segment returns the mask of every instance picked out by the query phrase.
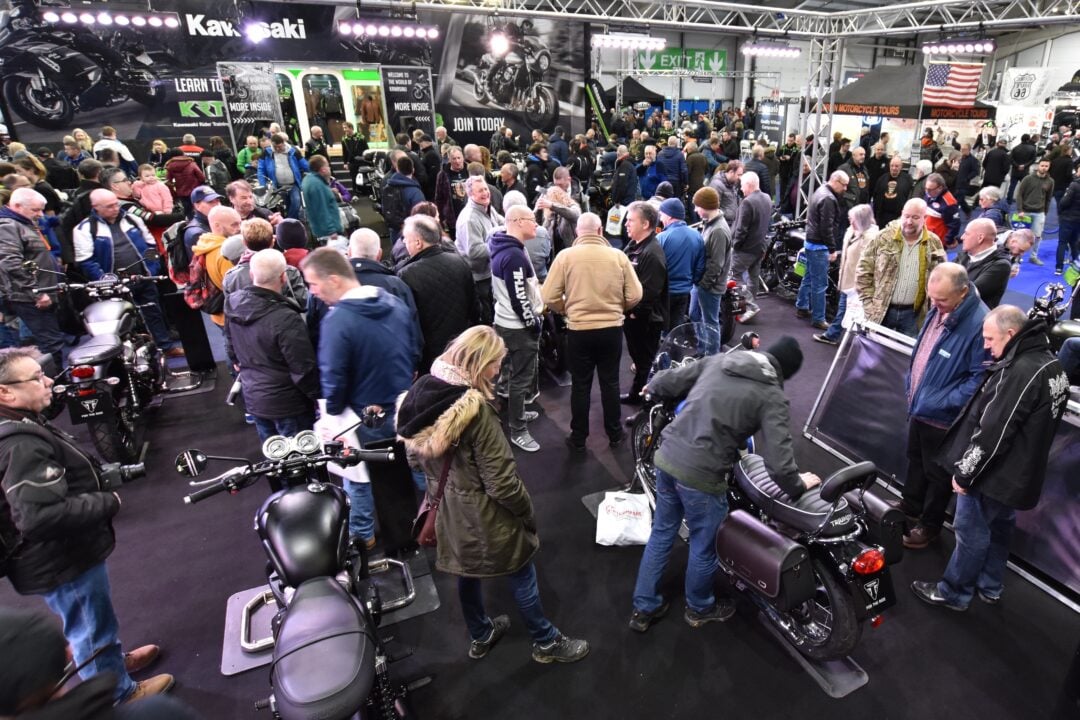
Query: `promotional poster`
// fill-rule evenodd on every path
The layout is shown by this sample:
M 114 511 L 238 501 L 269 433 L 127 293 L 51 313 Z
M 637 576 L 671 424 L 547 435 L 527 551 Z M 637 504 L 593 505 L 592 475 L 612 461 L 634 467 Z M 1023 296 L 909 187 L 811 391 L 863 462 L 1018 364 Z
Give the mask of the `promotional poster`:
M 409 108 L 393 112 L 424 126 L 443 124 L 457 141 L 487 144 L 492 134 L 504 125 L 526 138 L 534 127 L 549 133 L 557 124 L 572 132 L 585 131 L 583 86 L 587 61 L 584 23 L 485 18 L 439 13 L 421 14 L 415 22 L 439 28 L 436 40 L 343 34 L 338 23 L 357 20 L 356 8 L 294 3 L 251 2 L 240 6 L 197 0 L 156 3 L 156 12 L 175 11 L 178 27 L 142 27 L 45 21 L 42 10 L 29 0 L 6 0 L 5 28 L 0 28 L 0 54 L 5 70 L 2 91 L 9 132 L 26 144 L 59 146 L 64 134 L 79 126 L 95 137 L 103 125 L 113 125 L 122 140 L 141 150 L 158 137 L 173 145 L 188 131 L 203 139 L 212 135 L 231 136 L 225 91 L 218 74 L 217 63 L 257 62 L 274 64 L 283 120 L 294 118 L 293 141 L 306 140 L 310 125 L 319 124 L 335 142 L 345 120 L 372 130 L 371 140 L 386 142 L 397 129 L 387 96 L 390 86 L 379 74 L 379 67 L 426 69 L 407 79 L 427 80 L 430 100 L 415 100 L 416 86 L 393 85 L 409 96 Z M 375 73 L 366 91 L 340 87 L 320 76 L 319 65 L 329 62 Z M 240 112 L 248 125 L 256 119 L 252 108 Z
M 420 129 L 433 138 L 435 131 L 435 111 L 433 101 L 430 69 L 423 67 L 404 67 L 382 66 L 381 72 L 385 102 L 390 126 L 394 133 L 407 132 L 410 127 Z
M 283 124 L 278 88 L 275 82 L 272 66 L 268 63 L 218 63 L 218 74 L 221 81 L 226 115 L 234 147 L 242 147 L 247 136 L 257 136 L 260 129 L 272 123 Z

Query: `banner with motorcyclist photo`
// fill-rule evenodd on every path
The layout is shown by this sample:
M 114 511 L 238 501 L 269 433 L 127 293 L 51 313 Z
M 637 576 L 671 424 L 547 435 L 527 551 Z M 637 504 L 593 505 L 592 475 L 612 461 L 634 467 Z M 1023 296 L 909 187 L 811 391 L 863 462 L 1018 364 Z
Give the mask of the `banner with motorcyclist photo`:
M 387 113 L 387 118 L 392 134 L 409 132 L 413 129 L 420 129 L 433 138 L 435 131 L 435 111 L 432 93 L 431 70 L 426 67 L 390 66 L 381 66 L 381 73 L 383 96 Z
M 908 404 L 905 395 L 905 383 L 896 381 L 908 373 L 913 342 L 909 339 L 899 340 L 890 331 L 848 334 L 834 361 L 819 398 L 804 428 L 805 435 L 846 461 L 871 460 L 877 467 L 880 475 L 898 487 L 903 485 L 907 472 L 906 437 Z M 1075 398 L 1070 402 L 1053 444 L 1040 503 L 1035 509 L 1019 513 L 1011 547 L 1012 555 L 1075 592 L 1080 593 L 1080 562 L 1075 553 L 1074 540 L 1080 533 L 1080 405 Z
M 243 63 L 223 62 L 217 64 L 218 75 L 221 80 L 225 111 L 230 130 L 233 146 L 238 148 L 243 146 L 248 136 L 258 136 L 261 129 L 267 127 L 272 123 L 284 124 L 272 65 L 268 63 Z

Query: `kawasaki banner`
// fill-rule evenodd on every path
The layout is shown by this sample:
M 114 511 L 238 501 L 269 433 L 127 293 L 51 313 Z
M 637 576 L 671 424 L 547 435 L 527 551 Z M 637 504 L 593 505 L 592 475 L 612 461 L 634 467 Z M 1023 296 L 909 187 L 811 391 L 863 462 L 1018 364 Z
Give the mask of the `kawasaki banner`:
M 391 132 L 395 134 L 403 132 L 410 133 L 412 129 L 421 129 L 428 135 L 434 137 L 435 125 L 435 111 L 432 97 L 431 74 L 430 69 L 425 67 L 383 66 L 381 72 L 384 100 Z
M 726 50 L 714 50 L 683 48 L 669 48 L 662 50 L 642 50 L 637 53 L 636 58 L 638 69 L 649 70 L 662 70 L 685 69 L 695 71 L 717 72 L 727 70 Z
M 257 136 L 260 130 L 272 123 L 284 124 L 272 65 L 268 63 L 241 63 L 223 62 L 216 64 L 221 82 L 226 116 L 229 126 L 233 145 L 238 148 L 244 146 L 247 136 Z

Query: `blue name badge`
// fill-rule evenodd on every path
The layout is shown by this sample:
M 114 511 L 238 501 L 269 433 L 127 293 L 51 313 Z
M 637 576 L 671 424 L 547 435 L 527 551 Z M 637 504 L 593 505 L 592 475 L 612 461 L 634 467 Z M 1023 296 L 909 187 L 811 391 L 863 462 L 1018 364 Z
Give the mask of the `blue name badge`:
M 944 349 L 939 349 L 938 354 L 943 357 L 947 359 L 951 358 L 951 354 L 947 351 Z

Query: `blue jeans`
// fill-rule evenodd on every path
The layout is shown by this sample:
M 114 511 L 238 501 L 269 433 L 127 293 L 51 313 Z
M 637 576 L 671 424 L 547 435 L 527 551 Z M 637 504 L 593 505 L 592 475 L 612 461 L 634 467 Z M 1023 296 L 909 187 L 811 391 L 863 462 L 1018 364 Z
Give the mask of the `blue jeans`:
M 937 590 L 952 604 L 966 606 L 970 603 L 976 588 L 989 597 L 1000 597 L 1002 593 L 1010 540 L 1016 517 L 1016 510 L 977 492 L 970 492 L 966 495 L 958 495 L 954 520 L 956 545 Z
M 302 206 L 301 195 L 301 189 L 299 181 L 290 186 L 287 199 L 286 217 L 293 219 L 299 219 L 300 210 Z
M 826 292 L 828 284 L 829 254 L 828 249 L 805 249 L 806 261 L 806 272 L 801 283 L 796 302 L 796 308 L 810 311 L 812 323 L 824 323 L 826 316 Z
M 1058 242 L 1056 252 L 1056 269 L 1060 270 L 1064 268 L 1066 252 L 1070 257 L 1071 261 L 1076 262 L 1080 257 L 1080 224 L 1064 220 L 1060 220 L 1059 225 Z
M 64 336 L 59 327 L 55 304 L 46 309 L 40 309 L 36 307 L 35 303 L 10 301 L 9 305 L 14 313 L 22 322 L 32 335 L 36 345 L 41 352 L 52 355 L 58 369 L 63 367 L 62 358 L 62 350 L 64 343 Z
M 106 672 L 114 673 L 118 681 L 114 693 L 114 701 L 120 701 L 134 691 L 135 683 L 126 671 L 119 636 L 118 622 L 113 609 L 106 565 L 102 562 L 71 581 L 42 594 L 47 606 L 62 620 L 64 636 L 71 646 L 76 663 L 81 664 L 100 648 L 106 648 L 79 673 L 84 680 Z
M 702 290 L 696 286 L 691 290 L 690 311 L 690 318 L 692 322 L 702 322 L 719 330 L 719 316 L 721 300 L 721 295 Z
M 917 338 L 919 329 L 916 312 L 913 308 L 900 308 L 896 306 L 890 306 L 887 310 L 881 324 L 885 327 L 901 333 L 913 338 Z
M 367 541 L 375 536 L 375 504 L 371 482 L 358 483 L 346 480 L 343 484 L 344 488 L 350 499 L 349 535 Z M 381 427 L 371 428 L 361 425 L 356 430 L 357 438 L 361 446 L 393 437 L 395 425 L 395 408 L 390 405 L 384 406 L 387 416 Z
M 280 435 L 291 437 L 304 430 L 312 430 L 314 421 L 314 415 L 311 411 L 300 415 L 275 419 L 262 418 L 257 416 L 253 416 L 256 429 L 262 442 L 275 435 Z
M 846 312 L 847 298 L 847 293 L 840 292 L 838 308 L 834 319 L 827 330 L 823 334 L 828 340 L 837 341 L 842 337 L 844 330 L 842 323 Z
M 534 643 L 545 644 L 555 639 L 559 634 L 557 628 L 545 617 L 540 599 L 536 573 L 534 564 L 530 561 L 522 568 L 508 576 L 515 601 Z M 492 628 L 493 624 L 484 607 L 482 593 L 481 578 L 458 577 L 458 591 L 463 613 L 471 639 L 476 640 L 484 638 Z
M 685 519 L 689 532 L 689 556 L 685 582 L 686 605 L 696 612 L 710 611 L 716 602 L 713 590 L 713 577 L 719 565 L 715 547 L 715 536 L 728 511 L 727 498 L 723 495 L 713 495 L 680 484 L 674 477 L 657 468 L 656 473 L 656 506 L 651 534 L 642 558 L 634 591 L 633 604 L 635 609 L 647 612 L 655 612 L 664 602 L 659 586 L 681 523 Z

